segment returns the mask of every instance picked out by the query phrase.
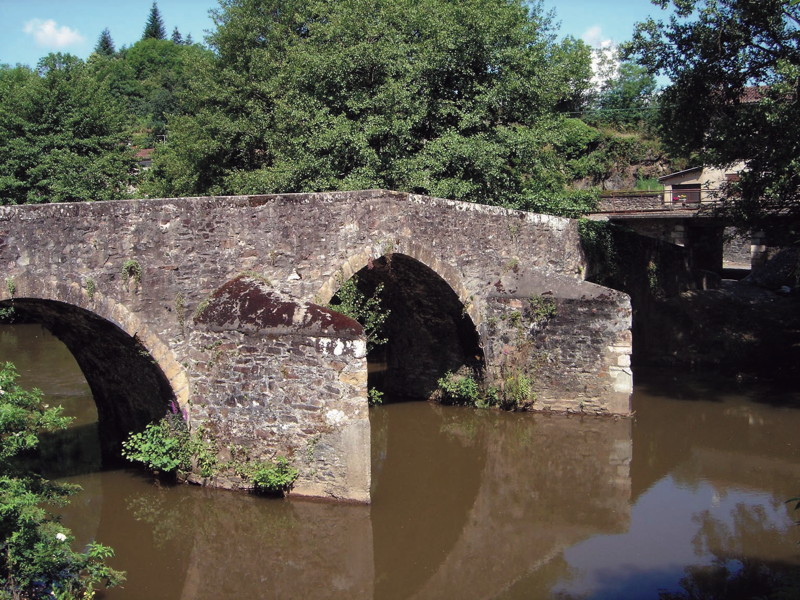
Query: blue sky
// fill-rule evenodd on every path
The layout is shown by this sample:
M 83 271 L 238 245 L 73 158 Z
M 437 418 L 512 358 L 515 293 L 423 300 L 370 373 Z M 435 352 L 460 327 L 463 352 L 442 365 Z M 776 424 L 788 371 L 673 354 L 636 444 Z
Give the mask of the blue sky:
M 134 44 L 140 38 L 153 0 L 0 0 L 0 22 L 3 30 L 0 36 L 0 63 L 35 65 L 42 56 L 55 51 L 68 52 L 85 59 L 91 53 L 102 30 L 107 26 L 117 47 Z M 561 36 L 572 35 L 598 47 L 603 42 L 621 43 L 630 37 L 635 22 L 643 20 L 649 15 L 660 17 L 661 11 L 647 0 L 544 0 L 545 8 L 555 10 Z M 218 6 L 217 0 L 158 0 L 158 4 L 168 35 L 176 25 L 184 36 L 190 33 L 195 41 L 202 41 L 206 31 L 214 27 L 208 15 L 209 9 Z

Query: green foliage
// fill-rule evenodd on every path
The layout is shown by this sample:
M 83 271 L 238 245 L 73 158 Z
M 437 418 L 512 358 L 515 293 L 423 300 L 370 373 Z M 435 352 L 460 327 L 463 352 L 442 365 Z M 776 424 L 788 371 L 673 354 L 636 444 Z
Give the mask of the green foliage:
M 528 300 L 528 317 L 535 323 L 540 324 L 556 316 L 557 310 L 555 300 L 550 296 L 533 295 Z
M 632 62 L 623 61 L 619 64 L 615 74 L 611 77 L 605 80 L 595 99 L 593 110 L 587 117 L 590 123 L 608 124 L 623 128 L 648 126 L 652 124 L 657 102 L 655 76 L 645 68 Z
M 531 378 L 521 372 L 515 372 L 504 379 L 502 390 L 500 392 L 498 402 L 499 407 L 506 410 L 520 410 L 525 409 L 531 406 L 535 399 L 532 387 L 532 382 Z
M 656 262 L 651 259 L 646 266 L 648 285 L 650 291 L 653 296 L 657 296 L 661 294 L 661 287 L 659 281 L 658 270 L 658 266 Z
M 110 57 L 115 56 L 116 50 L 108 28 L 105 28 L 102 32 L 98 39 L 97 45 L 95 47 L 94 52 L 100 55 Z
M 16 284 L 13 277 L 7 277 L 5 280 L 7 290 L 8 290 L 9 295 L 13 297 L 16 291 Z
M 143 463 L 149 470 L 170 473 L 180 470 L 188 471 L 191 467 L 190 435 L 187 427 L 180 414 L 176 413 L 168 413 L 165 417 L 154 423 L 148 424 L 142 432 L 133 433 L 122 443 L 122 455 L 130 461 Z
M 664 187 L 657 179 L 653 178 L 637 178 L 634 189 L 638 191 L 646 191 L 659 192 L 663 191 Z
M 86 64 L 71 55 L 51 54 L 41 60 L 36 73 L 25 67 L 0 66 L 0 157 L 0 204 L 15 204 L 108 199 L 126 197 L 128 184 L 132 181 L 133 155 L 124 142 L 124 116 L 108 89 L 94 78 Z
M 40 432 L 65 428 L 69 420 L 61 414 L 61 408 L 48 407 L 37 390 L 27 391 L 16 384 L 17 374 L 12 364 L 7 363 L 0 368 L 0 550 L 0 598 L 28 599 L 92 597 L 96 585 L 114 586 L 123 580 L 123 574 L 108 567 L 104 561 L 113 555 L 112 549 L 93 542 L 82 552 L 75 552 L 70 548 L 71 535 L 44 506 L 65 504 L 68 496 L 77 491 L 76 486 L 54 483 L 24 471 L 14 458 L 37 447 Z
M 253 485 L 256 492 L 271 495 L 282 495 L 289 491 L 294 483 L 298 476 L 298 471 L 290 466 L 288 460 L 284 457 L 280 456 L 271 462 L 261 462 L 249 464 L 246 472 L 248 478 Z
M 153 2 L 142 36 L 142 40 L 150 39 L 165 40 L 166 36 L 165 27 L 156 2 Z
M 94 296 L 96 292 L 96 282 L 91 278 L 87 278 L 85 281 L 85 288 L 88 296 L 90 300 L 93 300 Z
M 590 267 L 594 272 L 587 274 L 593 277 L 593 281 L 601 284 L 613 281 L 619 274 L 622 267 L 620 257 L 613 232 L 614 225 L 606 221 L 595 221 L 587 219 L 579 219 L 578 226 L 580 241 Z
M 668 76 L 672 83 L 664 90 L 660 104 L 659 119 L 664 141 L 676 155 L 693 156 L 696 164 L 725 166 L 746 160 L 747 166 L 738 183 L 727 186 L 721 193 L 725 201 L 722 213 L 743 230 L 766 229 L 778 241 L 797 242 L 800 232 L 792 227 L 800 217 L 800 155 L 796 144 L 782 141 L 800 139 L 800 106 L 797 82 L 800 75 L 800 38 L 797 34 L 797 25 L 800 20 L 800 3 L 786 0 L 673 0 L 677 17 L 666 23 L 651 19 L 638 24 L 632 40 L 624 48 L 627 57 L 635 60 L 651 73 Z M 776 221 L 770 217 L 777 212 L 788 218 Z M 665 9 L 670 2 L 659 0 L 658 4 Z
M 444 377 L 440 378 L 437 383 L 441 394 L 441 401 L 446 404 L 477 405 L 481 399 L 480 387 L 477 381 L 470 375 L 458 374 L 451 372 L 447 372 Z
M 327 307 L 332 309 L 358 321 L 363 326 L 366 338 L 368 351 L 376 346 L 384 344 L 388 341 L 386 337 L 382 337 L 382 328 L 391 311 L 382 307 L 381 295 L 384 287 L 382 283 L 377 286 L 372 295 L 368 297 L 359 289 L 357 275 L 342 283 L 337 293 Z
M 132 462 L 140 462 L 152 471 L 168 473 L 188 472 L 195 466 L 202 477 L 211 477 L 214 473 L 217 465 L 216 446 L 205 438 L 205 431 L 201 428 L 194 432 L 190 432 L 182 415 L 173 402 L 170 411 L 159 421 L 148 424 L 142 432 L 131 433 L 122 445 L 122 455 Z
M 501 388 L 490 386 L 483 386 L 470 374 L 447 372 L 438 382 L 439 400 L 445 404 L 467 405 L 482 408 L 497 407 L 504 410 L 523 410 L 528 408 L 534 403 L 535 397 L 532 387 L 532 379 L 528 376 L 521 372 L 515 372 L 504 379 Z
M 163 195 L 281 192 L 371 188 L 398 189 L 463 200 L 546 211 L 572 214 L 582 211 L 585 197 L 573 198 L 566 189 L 563 162 L 551 147 L 565 121 L 557 112 L 575 106 L 588 86 L 591 73 L 589 47 L 571 38 L 556 43 L 551 22 L 538 3 L 527 4 L 519 0 L 391 0 L 340 2 L 329 0 L 224 0 L 213 14 L 216 27 L 208 39 L 216 54 L 205 59 L 197 78 L 182 96 L 185 105 L 170 121 L 170 137 L 156 154 L 148 193 Z
M 368 389 L 368 404 L 371 406 L 375 406 L 379 405 L 383 403 L 383 398 L 384 394 L 376 388 L 372 387 Z
M 128 259 L 123 264 L 121 271 L 123 278 L 127 281 L 131 279 L 137 284 L 141 283 L 142 271 L 141 265 L 134 259 Z

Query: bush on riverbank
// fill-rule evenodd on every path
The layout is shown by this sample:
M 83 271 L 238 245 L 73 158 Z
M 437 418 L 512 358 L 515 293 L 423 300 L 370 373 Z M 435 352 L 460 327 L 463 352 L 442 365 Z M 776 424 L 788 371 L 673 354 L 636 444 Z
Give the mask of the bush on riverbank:
M 0 367 L 0 599 L 91 598 L 97 585 L 113 586 L 123 582 L 124 574 L 109 567 L 104 561 L 113 555 L 112 549 L 96 542 L 90 543 L 83 552 L 76 552 L 69 546 L 74 538 L 69 530 L 60 524 L 58 518 L 45 509 L 45 505 L 62 506 L 68 502 L 68 497 L 79 490 L 77 486 L 49 481 L 22 468 L 16 458 L 35 449 L 39 442 L 39 434 L 65 428 L 71 419 L 62 416 L 60 407 L 49 407 L 38 390 L 27 391 L 16 384 L 17 372 L 10 362 Z

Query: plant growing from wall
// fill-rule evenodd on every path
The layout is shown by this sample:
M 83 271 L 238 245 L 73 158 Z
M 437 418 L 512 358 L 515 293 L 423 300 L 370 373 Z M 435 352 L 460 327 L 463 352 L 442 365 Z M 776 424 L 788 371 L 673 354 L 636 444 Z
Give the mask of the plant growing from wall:
M 95 281 L 91 278 L 87 278 L 85 281 L 85 287 L 89 300 L 93 300 L 96 290 L 96 285 Z
M 212 477 L 216 467 L 216 448 L 212 441 L 206 440 L 202 427 L 191 433 L 184 419 L 174 402 L 172 402 L 168 413 L 160 420 L 147 425 L 143 431 L 130 434 L 122 445 L 122 455 L 131 462 L 140 462 L 153 472 L 172 474 L 189 472 L 195 464 L 202 477 Z
M 13 277 L 7 277 L 5 281 L 8 292 L 11 297 L 15 296 L 16 289 L 16 285 Z
M 651 294 L 655 297 L 659 297 L 662 295 L 662 291 L 659 280 L 658 271 L 658 265 L 654 260 L 650 260 L 647 265 L 647 274 L 648 288 Z
M 555 317 L 557 312 L 555 300 L 551 297 L 538 295 L 533 295 L 528 300 L 528 316 L 533 324 L 540 325 Z
M 384 394 L 376 388 L 370 387 L 368 390 L 368 402 L 370 406 L 375 406 L 379 405 L 383 403 L 383 398 Z
M 71 549 L 72 534 L 44 506 L 66 504 L 68 496 L 79 490 L 77 486 L 49 481 L 23 469 L 15 458 L 37 446 L 40 432 L 65 428 L 70 420 L 61 414 L 61 407 L 52 408 L 43 403 L 41 392 L 25 390 L 16 384 L 17 374 L 12 364 L 0 365 L 0 598 L 31 600 L 49 598 L 93 598 L 95 585 L 113 586 L 122 582 L 124 574 L 107 566 L 105 561 L 113 555 L 113 550 L 98 543 L 92 543 L 81 553 Z
M 175 308 L 178 320 L 179 326 L 181 330 L 181 334 L 185 336 L 185 320 L 186 312 L 185 299 L 182 293 L 176 293 L 175 302 Z
M 471 374 L 463 374 L 448 372 L 437 381 L 441 402 L 447 404 L 469 405 L 476 406 L 481 401 L 482 396 L 479 384 Z
M 158 421 L 148 424 L 143 431 L 131 434 L 122 444 L 122 455 L 129 461 L 142 463 L 149 469 L 156 472 L 173 473 L 179 470 L 188 471 L 191 466 L 191 456 L 189 452 L 189 434 L 188 429 L 182 419 L 173 414 L 168 415 Z
M 138 261 L 134 259 L 128 259 L 123 264 L 121 271 L 121 273 L 126 282 L 132 278 L 137 285 L 141 282 L 142 274 L 142 268 Z
M 358 321 L 363 326 L 367 342 L 367 351 L 385 343 L 389 340 L 381 335 L 383 327 L 391 311 L 382 307 L 382 301 L 381 297 L 384 287 L 382 283 L 378 284 L 372 295 L 368 296 L 358 288 L 358 276 L 354 276 L 348 280 L 342 283 L 339 290 L 327 307 L 341 313 Z
M 516 371 L 504 379 L 502 390 L 500 392 L 498 402 L 499 407 L 508 410 L 523 410 L 528 408 L 534 403 L 535 397 L 532 387 L 532 379 L 527 375 L 520 371 Z
M 598 274 L 593 281 L 603 284 L 613 280 L 617 277 L 622 267 L 620 258 L 616 245 L 613 233 L 614 225 L 606 221 L 595 221 L 587 219 L 578 219 L 578 229 L 580 241 L 588 262 L 590 274 L 596 273 Z
M 520 370 L 516 370 L 511 374 L 505 377 L 500 388 L 492 386 L 483 385 L 471 374 L 466 374 L 449 372 L 443 377 L 438 380 L 438 386 L 439 398 L 442 403 L 474 406 L 478 408 L 487 408 L 495 406 L 504 410 L 524 410 L 529 408 L 533 405 L 535 398 L 532 385 L 533 381 L 531 377 Z
M 253 463 L 247 472 L 247 476 L 253 485 L 254 491 L 261 494 L 272 495 L 283 495 L 291 489 L 298 476 L 298 471 L 290 466 L 287 458 L 279 456 L 273 461 Z

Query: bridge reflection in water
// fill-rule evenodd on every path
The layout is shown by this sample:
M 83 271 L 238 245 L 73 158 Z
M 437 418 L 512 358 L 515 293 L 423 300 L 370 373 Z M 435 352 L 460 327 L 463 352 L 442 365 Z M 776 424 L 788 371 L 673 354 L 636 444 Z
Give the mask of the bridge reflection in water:
M 90 416 L 80 411 L 92 401 L 65 348 L 35 326 L 0 327 L 0 360 L 15 359 L 25 376 L 25 385 L 39 384 L 51 399 L 70 405 L 79 413 L 75 442 L 62 437 L 51 440 L 46 460 L 68 459 L 62 473 L 85 488 L 64 512 L 64 523 L 73 529 L 80 544 L 95 538 L 116 548 L 115 566 L 128 570 L 129 582 L 103 596 L 110 599 L 357 598 L 528 598 L 593 594 L 600 588 L 610 598 L 658 597 L 658 588 L 676 590 L 680 580 L 719 557 L 779 573 L 800 572 L 792 510 L 782 501 L 795 494 L 800 475 L 800 447 L 794 443 L 800 422 L 798 396 L 745 395 L 742 389 L 724 389 L 716 382 L 687 383 L 687 378 L 642 376 L 634 401 L 636 420 L 501 413 L 410 402 L 371 409 L 373 482 L 372 506 L 294 500 L 283 501 L 189 487 L 154 486 L 151 478 L 130 470 L 97 472 L 98 456 L 87 441 L 93 435 Z
M 102 540 L 116 548 L 118 563 L 130 571 L 125 590 L 110 590 L 108 598 L 408 598 L 488 598 L 523 582 L 545 591 L 569 573 L 561 553 L 567 548 L 598 533 L 623 533 L 629 520 L 631 437 L 629 419 L 570 418 L 441 407 L 425 403 L 403 403 L 375 409 L 372 414 L 373 438 L 374 500 L 371 506 L 303 501 L 273 501 L 238 493 L 224 493 L 192 488 L 154 488 L 126 472 L 116 471 L 81 479 L 99 512 L 93 519 L 80 505 L 68 509 L 64 519 L 78 534 Z M 77 531 L 82 521 L 91 531 Z

